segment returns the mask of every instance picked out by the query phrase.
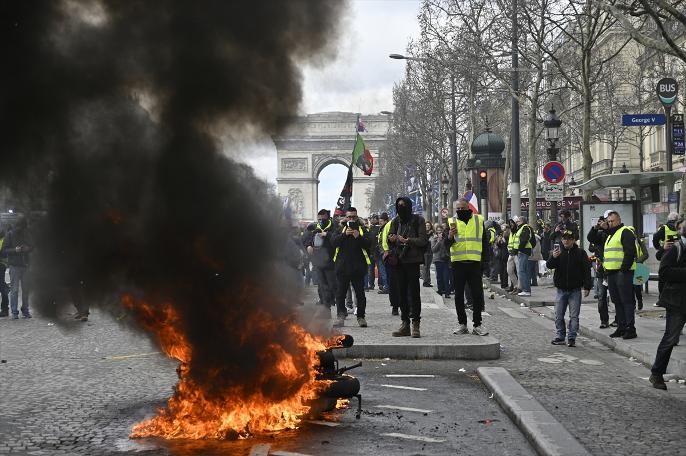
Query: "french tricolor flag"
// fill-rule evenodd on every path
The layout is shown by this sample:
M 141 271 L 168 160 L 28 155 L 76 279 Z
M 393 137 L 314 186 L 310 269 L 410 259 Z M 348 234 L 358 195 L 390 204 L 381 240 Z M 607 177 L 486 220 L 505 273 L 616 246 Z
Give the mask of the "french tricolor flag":
M 464 195 L 465 198 L 468 202 L 468 204 L 470 208 L 474 214 L 479 214 L 478 204 L 478 200 L 475 194 L 471 191 L 467 191 Z

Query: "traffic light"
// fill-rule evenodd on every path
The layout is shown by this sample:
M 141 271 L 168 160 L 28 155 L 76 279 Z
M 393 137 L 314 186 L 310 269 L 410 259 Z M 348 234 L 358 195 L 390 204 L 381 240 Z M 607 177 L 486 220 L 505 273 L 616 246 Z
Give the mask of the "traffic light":
M 487 184 L 488 186 L 488 174 L 486 170 L 480 170 L 479 173 L 480 182 L 479 186 L 480 192 L 480 196 L 483 200 L 487 198 L 488 189 Z

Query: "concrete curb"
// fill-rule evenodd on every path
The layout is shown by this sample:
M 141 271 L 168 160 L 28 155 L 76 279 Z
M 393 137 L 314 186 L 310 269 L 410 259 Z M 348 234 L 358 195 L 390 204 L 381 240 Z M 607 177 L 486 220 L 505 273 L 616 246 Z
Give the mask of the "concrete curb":
M 479 367 L 476 372 L 492 393 L 502 408 L 515 423 L 540 455 L 549 456 L 582 456 L 591 455 L 582 445 L 515 380 L 506 369 L 498 367 Z
M 352 348 L 336 350 L 340 357 L 378 359 L 388 358 L 397 359 L 447 359 L 478 360 L 494 360 L 500 358 L 500 343 L 495 339 L 485 336 L 482 343 L 474 344 L 355 344 Z
M 632 357 L 648 368 L 652 367 L 655 360 L 656 351 L 659 340 L 655 341 L 635 342 L 639 339 L 633 339 L 631 343 L 626 342 L 620 338 L 615 339 L 609 337 L 608 333 L 584 324 L 580 322 L 579 329 L 580 334 L 596 340 L 611 349 L 617 353 L 628 357 Z M 686 378 L 686 361 L 673 356 L 670 360 L 669 365 L 669 373 L 674 374 L 682 378 Z M 529 307 L 539 307 L 538 305 L 531 306 L 526 300 L 519 296 L 507 295 L 503 295 L 502 290 L 490 284 L 489 288 L 494 292 L 513 300 L 514 302 L 523 303 Z M 554 312 L 546 307 L 536 311 L 538 311 L 548 319 L 554 321 L 555 317 Z M 554 306 L 555 302 L 540 301 L 547 303 L 541 306 Z

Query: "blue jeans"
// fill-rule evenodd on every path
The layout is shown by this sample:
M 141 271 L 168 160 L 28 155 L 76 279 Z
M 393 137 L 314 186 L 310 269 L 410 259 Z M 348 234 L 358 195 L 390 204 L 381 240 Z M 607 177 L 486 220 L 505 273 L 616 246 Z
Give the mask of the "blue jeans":
M 18 300 L 19 290 L 21 286 L 22 298 L 22 303 L 21 310 L 22 314 L 27 315 L 29 314 L 29 295 L 28 288 L 26 284 L 26 267 L 18 266 L 9 266 L 10 282 L 10 291 L 9 296 L 10 304 L 10 308 L 13 315 L 18 315 L 19 311 L 18 306 Z
M 665 321 L 666 325 L 664 335 L 657 349 L 656 358 L 654 363 L 651 369 L 651 373 L 657 375 L 664 375 L 666 371 L 673 348 L 679 341 L 680 334 L 683 329 L 686 322 L 686 313 L 673 311 L 667 308 Z
M 385 265 L 381 256 L 377 256 L 376 259 L 376 263 L 379 273 L 379 282 L 378 280 L 379 286 L 389 287 L 388 286 L 388 282 Z
M 449 262 L 445 261 L 435 261 L 434 264 L 436 268 L 437 292 L 442 295 L 450 293 L 450 267 Z
M 531 292 L 531 281 L 529 263 L 529 256 L 523 253 L 519 252 L 517 257 L 518 263 L 518 268 L 517 272 L 519 275 L 519 283 L 522 291 L 527 292 Z
M 569 309 L 569 327 L 567 333 L 568 339 L 572 340 L 576 339 L 579 325 L 579 316 L 581 304 L 581 289 L 567 290 L 557 289 L 557 301 L 555 307 L 555 325 L 556 329 L 555 338 L 565 340 L 565 314 L 568 307 Z

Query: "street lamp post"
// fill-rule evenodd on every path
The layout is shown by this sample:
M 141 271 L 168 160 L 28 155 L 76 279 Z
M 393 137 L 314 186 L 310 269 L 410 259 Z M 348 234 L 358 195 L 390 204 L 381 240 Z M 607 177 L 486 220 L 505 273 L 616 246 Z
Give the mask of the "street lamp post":
M 457 121 L 455 96 L 456 96 L 455 78 L 451 71 L 450 83 L 451 81 L 451 131 L 449 136 L 451 157 L 451 161 L 452 185 L 451 189 L 452 201 L 459 199 L 458 173 L 457 137 L 457 129 L 456 125 Z M 407 56 L 400 54 L 391 54 L 388 56 L 392 59 L 436 63 L 446 68 L 441 62 L 434 59 L 419 58 Z
M 626 168 L 626 163 L 624 162 L 619 172 L 620 173 L 624 174 L 625 173 L 629 173 L 629 171 L 627 167 Z M 623 201 L 626 201 L 627 199 L 626 187 L 624 187 L 623 190 Z
M 556 144 L 559 139 L 559 129 L 562 123 L 557 114 L 553 106 L 544 120 L 545 138 L 548 144 L 547 151 L 549 161 L 557 161 L 557 153 L 559 150 L 556 146 Z M 552 223 L 557 223 L 558 213 L 557 202 L 552 205 L 551 212 Z
M 448 191 L 449 181 L 448 177 L 446 173 L 443 173 L 441 181 L 442 195 L 443 196 L 442 203 L 442 207 L 448 208 L 448 196 L 449 192 Z

